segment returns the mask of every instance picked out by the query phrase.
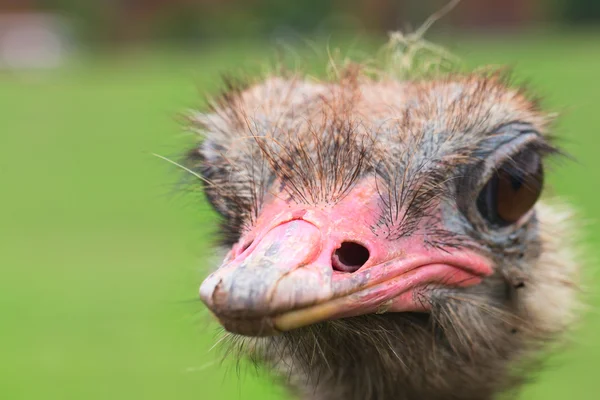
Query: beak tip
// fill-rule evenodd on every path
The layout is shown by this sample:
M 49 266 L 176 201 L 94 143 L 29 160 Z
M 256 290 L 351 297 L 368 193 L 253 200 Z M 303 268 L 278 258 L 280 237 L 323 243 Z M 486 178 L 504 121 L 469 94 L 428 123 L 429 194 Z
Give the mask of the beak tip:
M 221 283 L 221 279 L 211 274 L 203 281 L 199 288 L 199 296 L 202 301 L 208 306 L 209 306 L 213 303 L 212 299 L 214 294 L 218 287 Z

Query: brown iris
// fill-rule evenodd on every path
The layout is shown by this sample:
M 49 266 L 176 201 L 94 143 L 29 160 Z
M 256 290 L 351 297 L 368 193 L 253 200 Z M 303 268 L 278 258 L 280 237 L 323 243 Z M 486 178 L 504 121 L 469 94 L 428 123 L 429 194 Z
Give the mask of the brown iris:
M 515 223 L 533 207 L 541 193 L 543 182 L 543 170 L 540 155 L 530 150 L 524 150 L 502 164 L 483 187 L 477 199 L 477 206 L 481 214 L 493 225 L 502 227 Z

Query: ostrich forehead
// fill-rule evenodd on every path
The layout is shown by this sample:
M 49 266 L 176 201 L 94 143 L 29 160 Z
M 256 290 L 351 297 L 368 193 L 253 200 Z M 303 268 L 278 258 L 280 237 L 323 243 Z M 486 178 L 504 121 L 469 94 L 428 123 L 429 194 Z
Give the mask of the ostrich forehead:
M 258 136 L 272 138 L 293 136 L 297 139 L 307 135 L 329 134 L 327 127 L 344 121 L 356 138 L 361 135 L 376 136 L 376 141 L 386 146 L 393 146 L 400 143 L 411 143 L 411 137 L 436 140 L 433 136 L 441 133 L 451 137 L 454 141 L 472 144 L 494 132 L 501 125 L 513 122 L 530 124 L 531 128 L 543 134 L 551 118 L 539 110 L 536 103 L 528 99 L 522 90 L 509 87 L 503 79 L 497 76 L 468 75 L 416 81 L 400 81 L 391 79 L 375 80 L 363 78 L 358 74 L 351 74 L 335 82 L 321 82 L 295 77 L 290 78 L 272 77 L 244 90 L 231 90 L 212 106 L 214 113 L 202 116 L 197 120 L 216 146 L 233 151 L 238 147 L 247 147 L 238 139 Z
M 388 188 L 413 186 L 425 182 L 434 185 L 448 180 L 458 172 L 454 167 L 475 162 L 507 139 L 504 135 L 514 136 L 533 131 L 543 134 L 550 119 L 521 90 L 512 88 L 499 76 L 457 75 L 427 80 L 402 81 L 391 79 L 372 79 L 351 68 L 336 81 L 326 82 L 297 77 L 272 77 L 245 89 L 231 88 L 212 103 L 212 113 L 197 114 L 191 123 L 207 138 L 196 151 L 201 164 L 191 164 L 192 168 L 199 168 L 216 185 L 222 213 L 252 214 L 260 208 L 261 193 L 277 179 L 283 182 L 305 202 L 314 203 L 336 201 L 350 189 L 355 181 L 375 170 L 383 177 Z M 236 204 L 235 211 L 230 210 L 232 204 Z M 402 183 L 396 178 L 403 175 Z

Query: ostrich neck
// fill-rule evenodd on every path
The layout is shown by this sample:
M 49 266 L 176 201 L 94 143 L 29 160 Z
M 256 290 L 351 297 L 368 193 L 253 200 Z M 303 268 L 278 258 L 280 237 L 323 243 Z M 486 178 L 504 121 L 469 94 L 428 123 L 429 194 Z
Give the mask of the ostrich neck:
M 488 400 L 496 393 L 521 384 L 520 378 L 512 378 L 508 372 L 511 354 L 516 354 L 522 343 L 515 335 L 498 338 L 508 346 L 500 351 L 495 347 L 493 354 L 485 349 L 474 351 L 482 343 L 470 343 L 468 347 L 451 349 L 423 325 L 416 324 L 400 315 L 385 318 L 378 316 L 365 316 L 346 321 L 331 322 L 266 340 L 263 355 L 268 363 L 286 379 L 293 392 L 301 399 L 329 400 L 336 399 L 352 400 L 379 399 L 409 400 L 424 399 Z
M 489 400 L 493 398 L 494 392 L 491 388 L 476 382 L 469 386 L 464 386 L 464 380 L 457 376 L 457 371 L 448 371 L 447 376 L 420 376 L 405 373 L 399 365 L 395 370 L 383 370 L 373 362 L 365 360 L 361 365 L 331 366 L 331 368 L 339 368 L 338 372 L 329 370 L 328 366 L 312 368 L 309 372 L 305 367 L 286 372 L 292 375 L 289 383 L 293 392 L 302 400 L 363 400 L 367 399 L 380 400 L 392 399 L 397 400 L 444 400 L 448 399 L 465 400 Z

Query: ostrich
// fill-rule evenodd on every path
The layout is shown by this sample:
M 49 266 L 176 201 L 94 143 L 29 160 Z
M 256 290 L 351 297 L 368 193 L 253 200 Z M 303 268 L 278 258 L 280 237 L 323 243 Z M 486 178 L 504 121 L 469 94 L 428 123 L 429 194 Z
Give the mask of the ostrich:
M 557 200 L 540 200 L 547 158 L 561 153 L 548 132 L 552 119 L 522 89 L 514 87 L 498 73 L 456 73 L 399 80 L 388 74 L 370 74 L 359 64 L 349 64 L 332 80 L 313 80 L 301 74 L 274 75 L 244 87 L 231 85 L 207 113 L 194 113 L 191 124 L 205 136 L 189 155 L 189 168 L 204 181 L 205 196 L 222 218 L 224 261 L 200 286 L 200 297 L 229 334 L 228 340 L 241 354 L 278 372 L 301 399 L 491 399 L 498 395 L 512 395 L 539 368 L 542 351 L 559 342 L 576 320 L 579 263 L 572 249 L 569 207 Z

